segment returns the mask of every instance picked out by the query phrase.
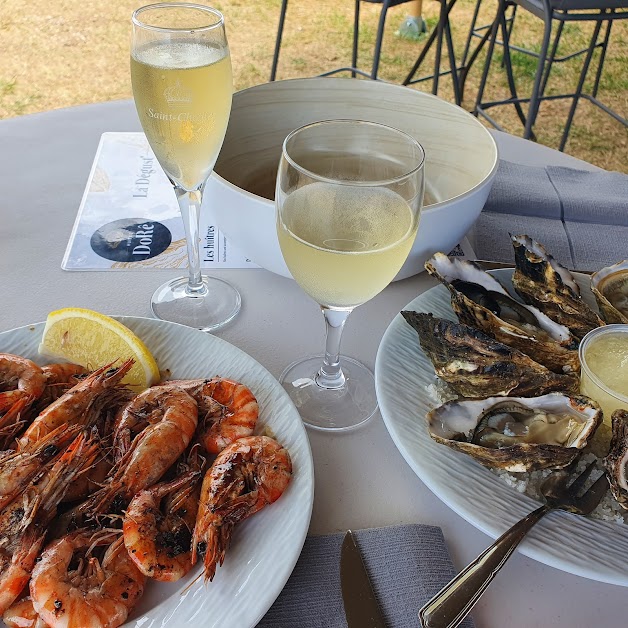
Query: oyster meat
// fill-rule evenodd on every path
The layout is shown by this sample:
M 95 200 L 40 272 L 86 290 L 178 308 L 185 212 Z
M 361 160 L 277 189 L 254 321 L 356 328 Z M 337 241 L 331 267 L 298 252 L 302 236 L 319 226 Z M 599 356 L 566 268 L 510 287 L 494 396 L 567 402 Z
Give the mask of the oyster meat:
M 603 460 L 606 473 L 610 485 L 611 491 L 617 501 L 624 509 L 628 510 L 628 411 L 624 410 L 616 410 L 612 415 L 612 436 L 608 455 Z
M 603 415 L 597 403 L 586 397 L 553 393 L 537 397 L 493 397 L 477 400 L 466 399 L 448 402 L 428 413 L 427 420 L 429 433 L 434 440 L 472 456 L 483 465 L 513 472 L 527 472 L 545 468 L 561 468 L 573 461 L 600 424 Z
M 591 276 L 591 289 L 596 299 L 602 315 L 607 324 L 628 324 L 628 260 L 624 260 L 618 263 L 600 270 Z
M 456 392 L 464 397 L 477 398 L 499 395 L 538 395 L 553 391 L 576 392 L 579 387 L 579 377 L 575 374 L 559 374 L 552 372 L 523 353 L 496 340 L 479 330 L 461 323 L 457 323 L 428 314 L 411 311 L 401 311 L 402 316 L 417 331 L 422 349 L 432 361 L 436 374 L 450 385 Z
M 511 297 L 505 288 L 491 275 L 472 262 L 455 258 L 451 259 L 442 253 L 437 253 L 424 264 L 428 272 L 439 279 L 450 290 L 452 307 L 461 322 L 480 329 L 497 340 L 521 351 L 553 371 L 560 373 L 579 372 L 578 341 L 565 326 L 557 323 L 534 307 L 523 304 Z
M 513 285 L 518 294 L 528 303 L 535 306 L 555 321 L 569 328 L 573 335 L 581 340 L 590 330 L 605 324 L 602 320 L 582 299 L 579 288 L 571 273 L 554 259 L 541 244 L 525 235 L 511 236 L 514 248 L 516 268 L 512 279 Z

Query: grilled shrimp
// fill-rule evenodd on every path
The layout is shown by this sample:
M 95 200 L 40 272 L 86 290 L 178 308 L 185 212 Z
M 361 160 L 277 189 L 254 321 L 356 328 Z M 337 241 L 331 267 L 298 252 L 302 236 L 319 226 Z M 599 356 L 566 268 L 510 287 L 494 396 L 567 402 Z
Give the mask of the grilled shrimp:
M 34 478 L 29 486 L 0 513 L 0 613 L 4 612 L 17 598 L 27 583 L 39 552 L 43 544 L 48 525 L 56 514 L 58 505 L 68 487 L 75 479 L 81 473 L 93 463 L 95 455 L 93 444 L 84 434 L 80 434 L 54 464 L 51 468 L 44 470 Z
M 45 378 L 41 368 L 32 361 L 20 356 L 4 353 L 0 353 L 0 385 L 5 392 L 0 393 L 0 407 L 7 408 L 4 404 L 4 399 L 13 399 L 14 402 L 20 397 L 28 397 L 34 400 L 41 396 L 45 387 Z
M 89 422 L 90 409 L 101 394 L 116 387 L 135 362 L 131 359 L 125 362 L 118 368 L 113 369 L 111 364 L 106 365 L 95 371 L 64 394 L 44 410 L 31 424 L 19 440 L 18 448 L 23 449 L 30 443 L 38 440 L 59 426 L 66 423 L 85 425 Z
M 204 555 L 205 581 L 213 579 L 218 564 L 222 565 L 235 525 L 277 500 L 282 494 L 291 479 L 292 465 L 288 451 L 273 439 L 266 436 L 250 436 L 238 440 L 227 447 L 218 455 L 203 479 L 198 513 L 192 541 L 192 560 L 194 564 L 199 554 Z
M 116 462 L 105 487 L 93 495 L 82 507 L 82 512 L 89 515 L 106 514 L 112 505 L 115 511 L 125 506 L 137 492 L 155 484 L 186 449 L 195 433 L 198 417 L 197 402 L 183 390 L 153 387 L 141 392 L 131 403 L 134 411 L 129 413 L 134 419 L 133 431 L 142 429 L 133 439 L 124 456 Z M 121 437 L 118 429 L 114 434 L 114 444 L 116 436 Z
M 12 354 L 0 353 L 0 391 L 0 412 L 4 416 L 0 416 L 0 430 L 5 438 L 10 438 L 21 428 L 20 418 L 27 408 L 43 394 L 45 386 L 45 378 L 41 368 L 31 360 Z
M 84 367 L 70 363 L 53 363 L 42 366 L 41 368 L 45 378 L 45 387 L 43 392 L 36 405 L 41 411 L 82 380 L 81 376 L 85 375 L 89 372 Z
M 2 619 L 8 628 L 47 628 L 48 626 L 34 609 L 31 597 L 27 596 L 12 604 L 4 613 Z
M 30 585 L 30 593 L 34 609 L 51 628 L 115 628 L 123 623 L 143 593 L 145 577 L 137 568 L 126 551 L 119 531 L 101 530 L 97 532 L 82 530 L 65 536 L 51 543 L 44 551 L 32 574 Z M 107 548 L 102 556 L 98 556 L 103 548 Z
M 141 572 L 147 576 L 160 581 L 176 581 L 189 572 L 192 567 L 190 544 L 197 513 L 200 492 L 198 484 L 202 474 L 200 470 L 191 470 L 172 481 L 161 483 L 137 493 L 127 508 L 123 524 L 124 542 L 131 558 Z M 171 497 L 162 509 L 161 502 L 166 497 Z
M 93 465 L 77 478 L 68 489 L 63 498 L 62 502 L 72 502 L 86 499 L 92 493 L 101 487 L 112 467 L 112 462 L 110 455 L 109 439 L 104 439 L 100 436 L 97 428 L 92 426 L 91 435 L 97 452 L 96 459 Z
M 30 443 L 23 451 L 13 452 L 0 460 L 0 511 L 12 501 L 45 465 L 55 459 L 78 434 L 81 428 L 77 426 L 60 426 L 35 443 Z
M 197 430 L 198 438 L 208 452 L 212 454 L 217 454 L 228 445 L 240 438 L 252 435 L 259 415 L 259 409 L 257 401 L 251 390 L 242 383 L 223 378 L 213 378 L 208 380 L 176 380 L 162 384 L 166 386 L 175 386 L 184 389 L 195 398 L 199 407 L 199 422 Z

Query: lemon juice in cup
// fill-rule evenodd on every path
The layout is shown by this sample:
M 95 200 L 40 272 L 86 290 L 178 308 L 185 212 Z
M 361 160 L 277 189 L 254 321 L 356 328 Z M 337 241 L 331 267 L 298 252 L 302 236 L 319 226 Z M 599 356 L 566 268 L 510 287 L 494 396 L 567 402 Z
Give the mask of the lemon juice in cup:
M 610 427 L 612 413 L 619 408 L 628 410 L 628 325 L 617 324 L 600 327 L 593 330 L 584 337 L 579 347 L 581 366 L 581 392 L 599 403 L 603 411 L 605 423 Z

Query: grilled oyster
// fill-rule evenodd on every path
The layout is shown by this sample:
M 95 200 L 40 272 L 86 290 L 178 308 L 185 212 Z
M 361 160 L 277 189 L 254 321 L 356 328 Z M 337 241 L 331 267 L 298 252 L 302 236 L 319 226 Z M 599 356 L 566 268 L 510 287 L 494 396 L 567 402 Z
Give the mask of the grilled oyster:
M 566 466 L 576 457 L 600 424 L 603 415 L 597 403 L 584 396 L 571 397 L 558 393 L 536 397 L 492 397 L 485 399 L 451 401 L 429 412 L 426 418 L 430 435 L 434 440 L 472 456 L 483 465 L 515 472 L 532 471 L 545 468 L 558 468 Z
M 442 253 L 437 253 L 424 264 L 428 272 L 439 279 L 450 290 L 452 307 L 461 322 L 480 329 L 497 340 L 521 351 L 553 371 L 560 373 L 579 371 L 578 342 L 566 327 L 555 322 L 536 308 L 525 305 L 515 300 L 495 278 L 472 262 L 458 259 L 451 259 Z
M 401 311 L 402 316 L 418 333 L 421 346 L 432 362 L 437 375 L 451 386 L 456 392 L 464 397 L 477 398 L 499 395 L 538 395 L 553 391 L 576 392 L 579 386 L 579 377 L 573 374 L 557 374 L 549 370 L 521 352 L 497 341 L 481 331 L 467 325 L 412 311 Z
M 596 299 L 602 315 L 605 321 L 610 324 L 621 323 L 628 323 L 628 260 L 624 260 L 618 263 L 600 270 L 591 276 L 591 289 Z
M 582 300 L 579 288 L 571 273 L 554 259 L 541 244 L 525 235 L 511 236 L 514 248 L 516 269 L 512 280 L 515 290 L 526 302 L 537 307 L 552 319 L 568 328 L 580 340 L 592 329 L 605 324 L 598 315 Z
M 612 415 L 612 436 L 608 455 L 603 460 L 612 493 L 616 500 L 624 509 L 628 510 L 628 411 L 624 410 L 616 410 Z

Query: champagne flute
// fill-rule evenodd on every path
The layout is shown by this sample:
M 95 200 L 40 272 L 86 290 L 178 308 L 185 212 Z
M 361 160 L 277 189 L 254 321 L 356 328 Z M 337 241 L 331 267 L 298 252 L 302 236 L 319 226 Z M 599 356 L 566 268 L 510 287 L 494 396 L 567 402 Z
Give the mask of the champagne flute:
M 352 310 L 380 293 L 400 270 L 415 240 L 424 194 L 424 151 L 415 139 L 396 129 L 375 123 L 353 120 L 330 120 L 310 124 L 292 132 L 284 141 L 277 179 L 276 198 L 278 239 L 286 263 L 296 281 L 321 307 L 327 330 L 325 354 L 302 359 L 288 366 L 281 376 L 280 381 L 298 408 L 305 424 L 320 430 L 341 431 L 357 427 L 374 415 L 378 407 L 372 371 L 356 360 L 340 355 L 340 341 L 345 322 Z
M 207 179 L 212 171 L 223 142 L 230 113 L 233 87 L 231 63 L 222 14 L 213 8 L 189 3 L 166 2 L 138 8 L 132 16 L 131 77 L 134 98 L 141 124 L 151 147 L 174 188 L 184 223 L 187 246 L 189 276 L 177 278 L 159 287 L 152 296 L 151 307 L 155 317 L 208 331 L 219 328 L 234 318 L 240 309 L 241 299 L 237 290 L 230 284 L 218 278 L 203 276 L 200 269 L 199 241 L 199 222 L 203 192 Z

